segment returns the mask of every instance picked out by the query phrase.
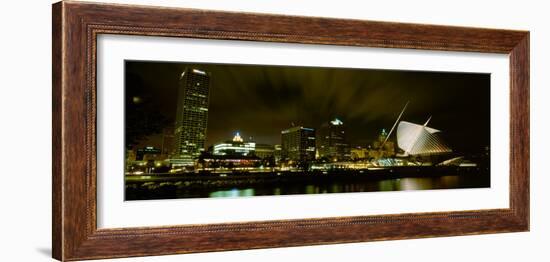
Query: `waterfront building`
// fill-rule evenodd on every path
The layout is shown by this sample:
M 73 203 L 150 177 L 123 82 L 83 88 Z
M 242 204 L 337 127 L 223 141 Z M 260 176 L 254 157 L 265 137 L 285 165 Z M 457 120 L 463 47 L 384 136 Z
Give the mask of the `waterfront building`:
M 130 150 L 126 150 L 126 162 L 129 163 L 135 161 L 137 156 L 136 155 L 136 151 L 132 149 L 128 149 Z
M 197 168 L 200 170 L 215 171 L 213 170 L 224 170 L 224 172 L 239 172 L 252 171 L 256 170 L 263 165 L 263 160 L 253 155 L 242 156 L 234 155 L 215 155 L 208 152 L 204 152 L 199 158 L 197 165 Z
M 372 146 L 372 150 L 369 151 L 369 157 L 377 159 L 377 158 L 394 157 L 396 152 L 395 151 L 395 143 L 387 137 L 390 135 L 387 133 L 386 129 L 382 129 L 377 139 L 373 142 Z
M 273 145 L 265 144 L 256 144 L 255 151 L 255 155 L 261 159 L 272 158 L 274 157 L 274 153 L 275 149 Z
M 282 146 L 280 145 L 274 145 L 274 157 L 275 163 L 279 163 L 282 157 Z
M 358 146 L 358 147 L 351 148 L 350 153 L 350 158 L 355 161 L 358 160 L 363 160 L 368 158 L 369 156 L 369 149 L 367 148 Z
M 318 158 L 325 159 L 333 162 L 338 161 L 346 160 L 350 159 L 350 147 L 347 141 L 346 136 L 344 123 L 337 118 L 333 120 L 325 123 L 318 129 L 317 135 L 317 140 Z
M 216 144 L 213 146 L 212 151 L 213 155 L 220 156 L 220 155 L 239 156 L 247 156 L 254 155 L 256 148 L 256 142 L 245 142 L 240 135 L 238 131 L 232 140 Z
M 182 73 L 180 77 L 180 82 L 178 91 L 176 121 L 174 135 L 174 154 L 173 158 L 177 160 L 172 162 L 181 165 L 192 166 L 198 157 L 204 150 L 204 146 L 206 138 L 208 117 L 209 94 L 210 80 L 210 73 L 194 68 L 186 68 Z
M 162 157 L 161 150 L 157 148 L 150 146 L 148 146 L 143 148 L 137 149 L 136 154 L 135 160 L 138 161 L 158 160 Z
M 444 154 L 452 152 L 451 148 L 446 144 L 440 136 L 441 131 L 427 126 L 430 119 L 423 125 L 402 121 L 399 124 L 397 128 L 397 141 L 398 145 L 404 152 L 405 156 L 412 155 L 433 155 Z
M 162 149 L 151 146 L 145 146 L 147 147 L 139 148 L 136 150 L 127 150 L 127 159 L 125 167 L 126 174 L 135 174 L 150 173 L 166 171 L 168 170 L 168 163 L 167 159 L 168 155 L 162 153 Z
M 282 159 L 300 164 L 305 164 L 309 161 L 315 160 L 316 145 L 315 130 L 316 129 L 303 127 L 299 126 L 300 127 L 293 127 L 282 131 L 281 134 L 282 137 L 281 154 Z
M 202 170 L 230 169 L 233 171 L 250 171 L 263 165 L 262 159 L 255 154 L 257 145 L 255 142 L 245 141 L 241 136 L 239 132 L 236 132 L 232 140 L 230 140 L 216 144 L 210 147 L 208 152 L 204 152 L 200 157 L 198 163 L 198 168 Z

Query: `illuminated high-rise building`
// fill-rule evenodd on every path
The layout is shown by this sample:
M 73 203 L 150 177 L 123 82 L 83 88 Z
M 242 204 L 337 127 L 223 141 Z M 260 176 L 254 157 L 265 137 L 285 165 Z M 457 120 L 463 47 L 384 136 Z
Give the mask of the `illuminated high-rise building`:
M 319 155 L 319 158 L 325 158 L 331 161 L 337 161 L 346 160 L 350 158 L 350 147 L 347 141 L 345 132 L 344 123 L 337 118 L 333 120 L 323 124 L 320 128 L 318 132 L 317 143 L 317 147 Z
M 315 159 L 316 147 L 315 129 L 302 127 L 292 127 L 281 132 L 282 138 L 282 147 L 281 149 L 282 159 L 304 163 Z
M 177 110 L 175 128 L 174 147 L 175 151 L 174 158 L 179 160 L 178 165 L 193 165 L 195 159 L 204 151 L 207 129 L 209 97 L 210 73 L 194 68 L 187 68 L 181 73 L 177 101 Z

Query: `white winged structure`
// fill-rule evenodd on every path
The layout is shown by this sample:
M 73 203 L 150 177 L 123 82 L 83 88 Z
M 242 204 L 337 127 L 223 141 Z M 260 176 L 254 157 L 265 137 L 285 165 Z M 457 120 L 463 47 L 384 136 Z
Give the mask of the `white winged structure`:
M 441 131 L 427 126 L 429 120 L 423 125 L 421 125 L 404 121 L 399 122 L 397 129 L 397 144 L 405 153 L 405 155 L 431 155 L 448 153 L 452 152 L 449 146 L 443 141 L 439 135 Z

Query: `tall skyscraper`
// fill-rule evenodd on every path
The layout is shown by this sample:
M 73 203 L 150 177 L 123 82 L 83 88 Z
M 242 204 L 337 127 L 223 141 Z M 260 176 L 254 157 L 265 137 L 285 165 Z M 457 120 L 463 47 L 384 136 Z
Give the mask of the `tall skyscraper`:
M 315 159 L 316 146 L 315 141 L 315 130 L 311 128 L 299 127 L 292 127 L 281 132 L 282 138 L 282 159 L 284 159 L 298 162 L 302 164 Z
M 325 158 L 331 161 L 337 161 L 346 160 L 350 158 L 350 147 L 347 141 L 345 132 L 344 123 L 337 118 L 333 120 L 323 124 L 320 128 L 318 132 L 317 147 L 320 158 Z
M 176 121 L 175 125 L 174 138 L 175 159 L 179 159 L 179 164 L 184 165 L 193 165 L 195 160 L 204 150 L 207 129 L 209 97 L 210 77 L 210 73 L 198 69 L 190 68 L 186 68 L 182 73 L 180 77 L 180 83 L 178 92 Z

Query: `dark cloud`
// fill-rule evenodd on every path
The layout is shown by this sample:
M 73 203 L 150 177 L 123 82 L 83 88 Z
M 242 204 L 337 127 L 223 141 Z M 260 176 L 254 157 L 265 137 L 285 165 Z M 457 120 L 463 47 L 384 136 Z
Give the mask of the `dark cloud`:
M 432 115 L 430 126 L 443 131 L 451 144 L 458 148 L 476 148 L 489 145 L 490 110 L 490 76 L 486 74 L 354 69 L 304 67 L 175 63 L 126 61 L 126 73 L 139 76 L 144 84 L 140 87 L 126 88 L 141 88 L 167 118 L 174 119 L 176 108 L 176 95 L 179 76 L 186 66 L 211 72 L 210 105 L 207 138 L 208 145 L 230 138 L 236 130 L 246 137 L 253 136 L 259 143 L 280 144 L 280 131 L 294 124 L 315 127 L 338 116 L 346 124 L 350 140 L 354 144 L 363 144 L 373 140 L 382 128 L 390 129 L 406 101 L 411 101 L 402 119 L 423 124 Z M 152 135 L 149 141 L 159 140 Z

